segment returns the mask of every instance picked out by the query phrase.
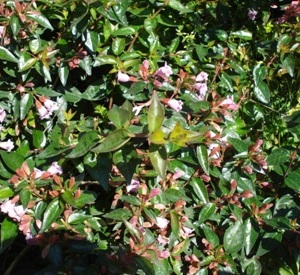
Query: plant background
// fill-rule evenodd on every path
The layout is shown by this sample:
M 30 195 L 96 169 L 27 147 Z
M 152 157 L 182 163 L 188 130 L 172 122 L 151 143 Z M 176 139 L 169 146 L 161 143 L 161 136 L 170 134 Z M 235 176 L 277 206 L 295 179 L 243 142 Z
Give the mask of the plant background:
M 299 148 L 299 1 L 174 1 L 96 1 L 43 0 L 39 1 L 0 1 L 0 106 L 1 110 L 0 189 L 1 218 L 0 239 L 0 274 L 244 274 L 299 274 L 299 193 L 300 189 Z

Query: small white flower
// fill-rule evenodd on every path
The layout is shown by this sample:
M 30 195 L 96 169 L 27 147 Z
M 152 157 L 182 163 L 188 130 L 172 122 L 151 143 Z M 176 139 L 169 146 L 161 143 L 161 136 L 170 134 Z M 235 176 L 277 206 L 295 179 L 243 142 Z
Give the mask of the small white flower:
M 170 221 L 165 218 L 161 217 L 156 217 L 157 224 L 156 222 L 156 224 L 159 228 L 164 229 L 168 226 L 169 222 Z
M 177 112 L 178 112 L 182 109 L 183 103 L 181 100 L 171 99 L 170 99 L 167 103 L 169 107 L 170 107 Z
M 120 82 L 126 82 L 130 81 L 130 76 L 126 74 L 121 72 L 122 71 L 119 71 L 117 76 L 117 80 Z
M 1 148 L 9 152 L 14 148 L 14 146 L 13 142 L 9 139 L 5 142 L 0 142 L 0 148 Z
M 248 18 L 253 21 L 256 19 L 256 15 L 258 14 L 258 11 L 257 11 L 252 8 L 248 10 Z
M 163 78 L 169 78 L 171 74 L 172 75 L 173 74 L 173 70 L 172 69 L 169 65 L 168 66 L 166 61 L 164 66 L 159 68 L 154 74 L 154 75 L 159 76 Z
M 34 168 L 35 175 L 35 179 L 37 179 L 41 177 L 45 172 L 46 171 L 41 171 L 40 169 Z
M 53 162 L 51 166 L 47 169 L 47 173 L 48 171 L 51 175 L 62 174 L 63 172 L 62 168 L 56 163 L 58 162 Z
M 46 99 L 43 104 L 44 104 L 44 105 L 49 112 L 51 112 L 55 111 L 59 109 L 59 107 L 57 103 L 58 102 L 55 102 L 49 99 Z
M 6 111 L 2 108 L 0 108 L 0 122 L 1 124 L 4 120 L 6 116 Z
M 196 77 L 196 82 L 207 82 L 208 80 L 208 74 L 204 72 L 200 72 Z
M 130 184 L 126 186 L 126 190 L 129 194 L 129 192 L 137 193 L 138 191 L 139 185 L 140 187 L 140 182 L 138 180 L 134 179 L 132 179 Z

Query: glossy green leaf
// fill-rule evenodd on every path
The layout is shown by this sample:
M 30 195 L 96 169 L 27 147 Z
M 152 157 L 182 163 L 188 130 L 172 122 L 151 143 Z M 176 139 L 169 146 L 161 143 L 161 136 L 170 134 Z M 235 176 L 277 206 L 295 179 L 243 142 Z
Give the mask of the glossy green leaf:
M 149 156 L 152 164 L 155 170 L 158 174 L 161 179 L 164 179 L 166 175 L 167 167 L 167 154 L 166 150 L 164 146 L 160 146 L 152 144 L 150 147 L 149 152 Z
M 124 38 L 117 37 L 113 39 L 112 46 L 112 50 L 115 55 L 120 55 L 124 51 L 126 44 L 126 42 Z
M 237 138 L 230 138 L 228 139 L 230 143 L 231 144 L 232 144 L 235 149 L 236 149 L 238 153 L 241 153 L 248 152 L 248 144 L 244 141 L 241 140 Z
M 208 152 L 207 147 L 204 145 L 199 145 L 196 150 L 197 154 L 197 157 L 200 165 L 204 172 L 208 175 L 209 175 L 209 169 Z
M 113 161 L 121 173 L 125 178 L 127 183 L 130 183 L 136 170 L 138 163 L 138 156 L 135 148 L 126 146 L 124 146 L 124 147 L 117 151 L 113 154 Z
M 40 201 L 36 204 L 34 212 L 34 215 L 37 220 L 41 220 L 45 210 L 47 207 L 47 203 L 43 201 Z
M 59 78 L 63 86 L 65 86 L 67 83 L 68 78 L 69 74 L 69 70 L 68 66 L 67 66 L 62 63 L 62 65 L 61 63 L 58 69 L 58 72 Z
M 24 64 L 23 62 L 22 66 L 19 66 L 19 72 L 23 72 L 30 69 L 34 66 L 37 61 L 37 59 L 35 58 L 32 58 L 28 59 Z
M 300 169 L 296 169 L 298 170 L 293 171 L 290 173 L 288 175 L 285 179 L 285 185 L 292 189 L 293 190 L 297 192 L 299 192 L 300 190 L 300 180 L 299 182 L 300 174 Z
M 24 161 L 25 160 L 23 155 L 19 154 L 16 152 L 9 152 L 1 151 L 0 154 L 2 159 L 5 164 L 10 170 L 14 171 L 22 166 L 22 165 Z
M 252 36 L 253 37 L 251 32 L 250 31 L 242 30 L 238 30 L 240 31 L 235 31 L 231 32 L 231 34 L 230 35 L 241 39 L 244 40 L 252 40 Z
M 263 64 L 258 64 L 254 67 L 253 72 L 253 76 L 254 82 L 256 86 L 260 83 L 266 78 L 268 71 L 267 72 L 267 67 L 262 65 Z
M 259 236 L 259 227 L 257 223 L 254 219 L 250 218 L 248 218 L 244 223 L 244 239 L 245 237 L 244 243 L 244 247 L 246 255 L 249 255 L 251 251 L 256 243 Z
M 0 60 L 4 60 L 12 62 L 17 63 L 19 62 L 18 58 L 17 58 L 7 49 L 2 46 L 0 46 Z
M 115 105 L 114 104 L 111 110 L 110 109 L 107 115 L 111 122 L 118 128 L 125 128 L 129 126 L 130 125 L 130 121 L 132 117 L 130 112 L 126 110 Z
M 79 138 L 78 143 L 74 149 L 67 155 L 66 154 L 66 158 L 77 158 L 82 156 L 89 152 L 89 150 L 95 146 L 99 140 L 98 132 L 96 131 L 90 131 L 85 133 Z
M 14 221 L 8 218 L 5 218 L 2 222 L 0 226 L 1 226 L 0 233 L 0 254 L 2 254 L 14 241 L 18 234 L 18 224 Z
M 242 249 L 244 241 L 244 236 L 243 223 L 239 221 L 236 221 L 235 223 L 228 228 L 226 230 L 224 236 L 224 245 L 225 251 L 227 251 L 229 253 L 233 253 L 237 252 Z
M 100 64 L 98 65 L 113 64 L 117 64 L 118 62 L 116 57 L 111 55 L 103 55 L 105 56 L 100 56 L 96 57 L 96 61 Z
M 31 108 L 32 108 L 33 102 L 33 95 L 30 93 L 26 93 L 26 94 L 22 96 L 20 103 L 20 119 L 23 120 L 26 116 Z
M 24 209 L 26 209 L 31 199 L 31 191 L 27 189 L 22 189 L 19 195 L 20 195 L 20 200 Z
M 99 34 L 96 32 L 88 30 L 86 30 L 83 37 L 83 41 L 86 47 L 92 52 L 96 52 L 99 42 Z
M 218 235 L 216 234 L 212 228 L 204 223 L 199 225 L 200 228 L 203 232 L 206 240 L 215 248 L 218 246 L 219 246 L 220 242 Z
M 257 99 L 261 102 L 266 104 L 270 102 L 270 91 L 268 86 L 265 82 L 261 82 L 256 86 L 254 88 L 254 94 Z
M 33 144 L 35 148 L 43 148 L 46 144 L 46 137 L 44 133 L 45 132 L 40 130 L 34 129 L 32 132 Z
M 61 196 L 65 202 L 73 207 L 75 207 L 76 209 L 77 206 L 74 196 L 71 191 L 67 190 L 65 190 L 62 194 Z
M 284 163 L 289 161 L 290 159 L 290 153 L 287 149 L 283 148 L 277 148 L 273 150 L 272 150 L 271 154 L 267 157 L 267 161 L 268 165 L 276 165 Z
M 198 223 L 202 223 L 211 218 L 214 214 L 216 210 L 216 205 L 213 203 L 207 203 L 209 204 L 205 204 L 203 208 L 201 210 L 199 214 L 199 216 Z
M 27 12 L 26 15 L 26 17 L 31 19 L 38 23 L 40 25 L 51 30 L 54 30 L 48 19 L 43 15 L 39 13 L 35 12 Z
M 295 59 L 293 55 L 294 54 L 288 54 L 284 59 L 282 63 L 282 67 L 287 70 L 287 71 L 292 78 L 294 75 L 295 63 Z
M 195 194 L 199 200 L 201 202 L 207 204 L 209 201 L 207 189 L 202 180 L 194 177 L 193 179 L 192 177 L 190 184 L 192 187 Z
M 179 11 L 180 13 L 181 14 L 193 12 L 194 11 L 183 4 L 182 5 L 181 1 L 175 0 L 170 0 L 168 3 L 169 6 L 175 10 Z
M 120 209 L 116 209 L 102 216 L 108 219 L 116 220 L 120 220 L 121 221 L 126 220 L 132 216 L 132 212 L 127 209 L 122 209 L 118 208 Z
M 87 205 L 92 204 L 93 204 L 97 197 L 97 194 L 95 192 L 87 190 L 83 190 L 85 191 L 82 191 L 80 196 L 75 200 L 76 202 L 76 206 L 79 208 L 81 208 Z
M 151 133 L 158 129 L 162 126 L 164 120 L 165 112 L 163 105 L 161 103 L 158 98 L 156 94 L 154 93 L 152 96 L 151 103 L 149 108 L 147 117 L 148 125 L 149 132 Z
M 14 191 L 8 186 L 4 187 L 1 187 L 0 190 L 0 199 L 5 199 L 11 197 L 14 193 Z
M 120 199 L 123 201 L 125 201 L 131 205 L 133 205 L 140 206 L 142 202 L 141 201 L 138 197 L 132 195 L 128 196 L 126 195 L 122 195 Z
M 13 35 L 16 37 L 18 35 L 21 28 L 21 26 L 20 21 L 18 16 L 14 15 L 12 17 L 11 15 L 10 22 L 10 26 L 12 30 Z
M 137 31 L 137 29 L 131 26 L 126 26 L 112 32 L 112 35 L 115 36 L 126 36 L 135 34 Z
M 123 146 L 131 139 L 132 135 L 128 130 L 124 129 L 117 129 L 108 135 L 99 145 L 92 149 L 91 150 L 92 152 L 101 153 L 105 153 L 117 150 Z
M 61 203 L 59 199 L 57 197 L 50 202 L 45 211 L 43 216 L 42 225 L 39 232 L 41 233 L 45 231 L 50 228 L 50 227 L 60 216 L 63 211 L 63 208 Z

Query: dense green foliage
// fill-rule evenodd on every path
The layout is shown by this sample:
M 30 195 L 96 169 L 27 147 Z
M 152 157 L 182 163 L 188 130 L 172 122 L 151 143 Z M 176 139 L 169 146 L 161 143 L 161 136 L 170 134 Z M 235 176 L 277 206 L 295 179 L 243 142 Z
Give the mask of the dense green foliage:
M 296 274 L 300 272 L 300 233 L 299 229 L 300 197 L 299 135 L 300 131 L 299 55 L 300 45 L 299 1 L 242 1 L 116 0 L 69 0 L 0 1 L 0 247 L 0 274 L 7 274 Z

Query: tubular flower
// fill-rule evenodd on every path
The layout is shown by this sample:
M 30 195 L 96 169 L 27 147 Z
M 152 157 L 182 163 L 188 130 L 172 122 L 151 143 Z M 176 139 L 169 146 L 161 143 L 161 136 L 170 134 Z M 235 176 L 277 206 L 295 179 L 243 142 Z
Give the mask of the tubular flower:
M 62 168 L 56 163 L 58 162 L 53 162 L 51 166 L 47 169 L 47 173 L 48 172 L 52 175 L 61 174 L 63 173 Z
M 49 99 L 45 99 L 42 106 L 40 103 L 38 106 L 38 110 L 40 118 L 41 119 L 49 119 L 50 117 L 53 113 L 53 111 L 55 111 L 59 109 L 59 107 L 57 103 Z
M 129 82 L 130 80 L 130 76 L 127 74 L 123 73 L 120 71 L 119 70 L 117 77 L 118 82 Z
M 0 108 L 0 122 L 1 124 L 4 120 L 6 116 L 6 111 L 2 108 Z
M 164 79 L 171 77 L 169 76 L 173 74 L 173 72 L 172 68 L 168 65 L 167 66 L 167 62 L 166 61 L 164 66 L 159 68 L 154 74 L 154 76 L 159 76 L 163 78 Z
M 0 142 L 0 148 L 1 148 L 9 152 L 14 148 L 14 146 L 13 142 L 9 139 L 5 142 Z
M 181 100 L 171 99 L 170 99 L 167 103 L 169 107 L 170 107 L 177 112 L 178 112 L 182 109 L 183 103 Z

